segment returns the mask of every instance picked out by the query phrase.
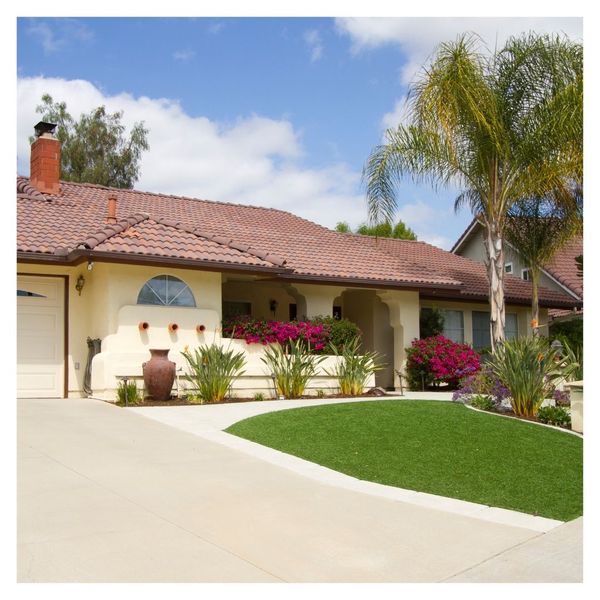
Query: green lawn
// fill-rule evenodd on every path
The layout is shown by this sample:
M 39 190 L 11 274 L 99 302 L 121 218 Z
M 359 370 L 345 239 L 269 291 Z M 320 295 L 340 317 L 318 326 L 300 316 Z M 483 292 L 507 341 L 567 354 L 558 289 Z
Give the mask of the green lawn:
M 471 411 L 460 404 L 431 401 L 393 401 L 387 400 L 299 408 L 266 414 L 241 421 L 228 428 L 227 432 L 285 452 L 364 480 L 515 510 L 561 520 L 569 520 L 583 515 L 582 483 L 583 444 L 581 439 L 573 435 L 524 422 Z

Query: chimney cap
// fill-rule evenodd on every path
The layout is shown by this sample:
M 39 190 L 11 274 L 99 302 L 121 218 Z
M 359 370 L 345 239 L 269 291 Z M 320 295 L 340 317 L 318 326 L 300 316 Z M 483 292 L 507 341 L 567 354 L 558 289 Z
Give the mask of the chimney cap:
M 41 137 L 45 134 L 49 133 L 49 134 L 53 135 L 56 128 L 57 124 L 50 123 L 41 121 L 34 126 L 34 128 L 36 137 Z

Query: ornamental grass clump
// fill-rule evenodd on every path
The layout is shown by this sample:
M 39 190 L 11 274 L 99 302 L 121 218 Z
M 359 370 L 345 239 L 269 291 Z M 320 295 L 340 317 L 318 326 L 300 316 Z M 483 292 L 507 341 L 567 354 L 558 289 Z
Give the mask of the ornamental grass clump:
M 303 394 L 310 379 L 315 376 L 318 365 L 327 357 L 310 354 L 308 344 L 303 340 L 290 340 L 286 345 L 274 344 L 266 349 L 264 355 L 261 359 L 269 369 L 270 373 L 274 380 L 277 395 L 287 398 L 298 398 Z
M 530 337 L 524 337 L 505 341 L 496 348 L 489 363 L 492 370 L 510 391 L 511 404 L 514 413 L 519 416 L 534 417 L 544 399 L 552 395 L 556 382 L 562 379 L 569 379 L 578 366 L 567 358 L 560 355 L 556 349 L 551 347 L 546 338 Z
M 361 352 L 360 345 L 360 340 L 357 336 L 354 340 L 346 344 L 340 352 L 337 347 L 331 345 L 330 347 L 334 355 L 340 358 L 335 367 L 331 372 L 326 370 L 327 374 L 337 378 L 341 394 L 351 396 L 359 396 L 364 392 L 364 388 L 370 375 L 378 370 L 382 369 L 384 365 L 379 363 L 380 354 L 376 352 Z
M 423 390 L 431 386 L 437 387 L 444 382 L 451 389 L 455 389 L 458 385 L 461 378 L 474 373 L 480 369 L 480 356 L 467 344 L 460 344 L 442 336 L 433 336 L 428 338 L 413 341 L 410 347 L 406 349 L 407 354 L 406 373 L 410 388 L 414 390 Z
M 245 359 L 243 352 L 230 349 L 225 349 L 221 346 L 214 343 L 210 345 L 201 345 L 192 352 L 185 350 L 182 354 L 186 360 L 190 372 L 183 376 L 196 390 L 203 403 L 216 403 L 224 400 L 233 381 L 244 373 Z
M 142 399 L 141 393 L 135 381 L 129 381 L 126 385 L 125 381 L 120 381 L 117 388 L 117 404 L 121 405 L 125 405 L 127 399 L 127 404 L 136 405 L 140 403 Z

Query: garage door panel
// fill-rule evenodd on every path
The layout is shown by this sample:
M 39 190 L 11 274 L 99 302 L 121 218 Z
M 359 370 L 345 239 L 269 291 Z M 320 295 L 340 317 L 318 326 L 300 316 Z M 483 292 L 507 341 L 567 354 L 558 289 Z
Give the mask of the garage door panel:
M 63 278 L 26 276 L 19 276 L 17 282 L 17 388 L 19 397 L 62 397 L 64 385 L 64 282 Z

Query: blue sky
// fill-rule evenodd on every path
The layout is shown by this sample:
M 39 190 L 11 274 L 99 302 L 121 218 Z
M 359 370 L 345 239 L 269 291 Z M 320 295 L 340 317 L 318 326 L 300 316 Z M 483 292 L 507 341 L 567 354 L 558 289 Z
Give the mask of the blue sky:
M 111 110 L 123 110 L 125 124 L 143 120 L 150 131 L 151 150 L 144 156 L 138 189 L 282 208 L 332 228 L 341 219 L 355 226 L 366 219 L 364 193 L 359 181 L 362 166 L 372 148 L 381 141 L 384 129 L 401 119 L 401 104 L 411 77 L 441 41 L 453 39 L 462 31 L 476 31 L 491 45 L 526 30 L 565 32 L 573 38 L 581 38 L 581 18 L 396 18 L 374 19 L 270 18 L 19 18 L 17 24 L 18 172 L 28 174 L 28 136 L 39 117 L 34 109 L 44 91 L 65 102 L 74 116 L 103 103 Z M 449 248 L 471 219 L 467 211 L 455 216 L 452 207 L 454 192 L 415 185 L 408 179 L 398 189 L 398 214 L 424 240 Z

